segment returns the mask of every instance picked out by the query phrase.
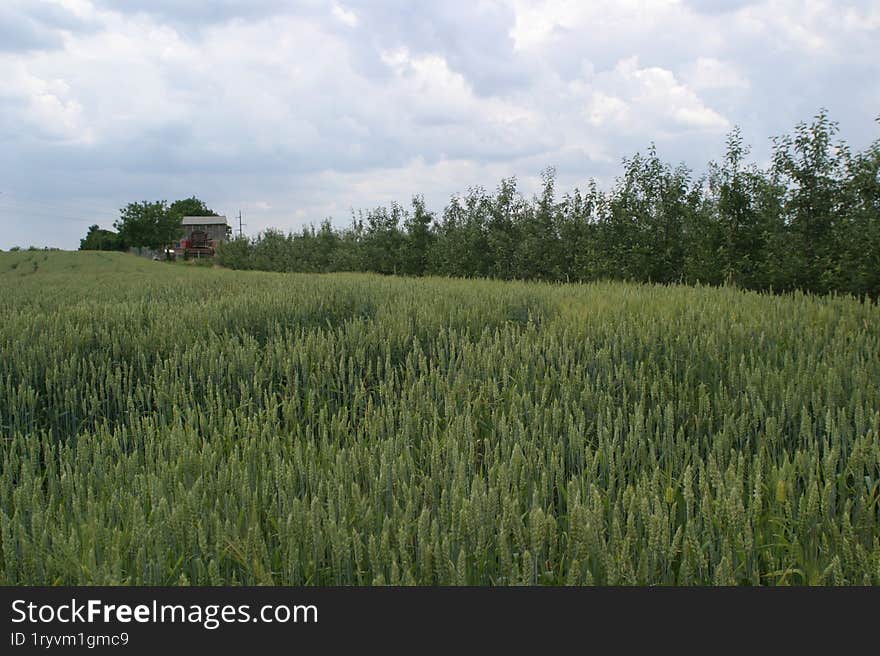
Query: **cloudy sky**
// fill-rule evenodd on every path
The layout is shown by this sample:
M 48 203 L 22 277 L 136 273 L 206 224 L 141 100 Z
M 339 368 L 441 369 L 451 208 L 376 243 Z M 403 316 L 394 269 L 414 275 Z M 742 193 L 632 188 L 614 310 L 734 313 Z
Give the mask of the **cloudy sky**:
M 502 177 L 516 175 L 524 192 L 534 192 L 542 168 L 556 166 L 560 189 L 583 187 L 591 176 L 608 185 L 620 168 L 620 159 L 655 142 L 663 159 L 699 170 L 722 153 L 725 133 L 739 124 L 758 162 L 768 158 L 770 136 L 785 133 L 826 106 L 848 143 L 861 149 L 880 135 L 880 2 L 689 0 L 446 0 L 442 2 L 277 0 L 0 0 L 0 248 L 32 244 L 74 248 L 92 222 L 108 228 L 129 201 L 199 197 L 229 217 L 242 210 L 249 234 L 271 226 L 292 230 L 327 217 L 345 225 L 352 209 L 367 208 L 423 193 L 432 209 L 441 209 L 451 194 L 479 184 L 493 189 Z

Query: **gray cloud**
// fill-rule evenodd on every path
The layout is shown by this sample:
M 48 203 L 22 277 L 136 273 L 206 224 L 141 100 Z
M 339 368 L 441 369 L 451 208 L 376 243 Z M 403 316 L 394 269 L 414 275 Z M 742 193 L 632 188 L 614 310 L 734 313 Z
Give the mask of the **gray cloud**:
M 93 21 L 85 20 L 63 6 L 44 0 L 11 0 L 0 6 L 0 53 L 8 53 L 57 49 L 63 47 L 63 33 L 85 33 L 99 28 Z
M 732 12 L 757 3 L 753 0 L 685 0 L 685 4 L 696 11 L 714 14 Z
M 878 136 L 874 118 L 880 103 L 880 65 L 873 56 L 880 31 L 880 5 L 875 2 L 729 2 L 648 3 L 611 1 L 510 0 L 431 3 L 344 1 L 225 0 L 220 2 L 48 0 L 5 4 L 0 9 L 0 185 L 1 247 L 39 242 L 74 248 L 89 223 L 111 224 L 120 206 L 130 201 L 199 195 L 220 212 L 244 211 L 252 232 L 272 225 L 290 229 L 329 216 L 346 223 L 350 208 L 369 207 L 422 192 L 437 210 L 450 195 L 477 184 L 493 189 L 500 178 L 516 174 L 527 194 L 537 187 L 541 168 L 556 166 L 561 189 L 586 183 L 592 175 L 610 184 L 622 157 L 656 142 L 662 157 L 700 169 L 722 151 L 725 132 L 740 124 L 757 160 L 769 156 L 769 136 L 786 132 L 824 105 L 841 124 L 841 136 L 860 148 Z
M 0 52 L 9 52 L 47 49 L 60 47 L 63 43 L 60 35 L 45 25 L 41 23 L 12 6 L 0 6 Z
M 510 31 L 515 21 L 515 12 L 512 6 L 495 2 L 452 2 L 415 4 L 406 0 L 378 3 L 361 0 L 347 4 L 357 15 L 362 16 L 362 31 L 369 34 L 369 48 L 374 50 L 404 45 L 417 54 L 441 53 L 453 69 L 465 75 L 477 94 L 488 95 L 505 92 L 525 85 L 537 68 L 516 53 Z
M 208 2 L 201 0 L 126 0 L 122 3 L 118 0 L 99 0 L 94 4 L 102 9 L 129 14 L 142 14 L 151 16 L 161 21 L 175 24 L 196 27 L 235 20 L 250 20 L 266 18 L 281 14 L 307 10 L 321 4 L 317 2 L 284 0 L 212 0 Z

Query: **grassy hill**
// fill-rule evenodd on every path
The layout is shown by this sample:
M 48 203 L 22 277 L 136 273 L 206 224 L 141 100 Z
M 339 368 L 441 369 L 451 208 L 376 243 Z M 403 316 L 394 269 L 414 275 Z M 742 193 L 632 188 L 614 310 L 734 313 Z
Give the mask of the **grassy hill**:
M 126 254 L 37 252 L 0 253 L 0 463 L 0 584 L 529 584 L 880 584 L 880 308 L 847 298 L 761 295 L 727 289 L 612 284 L 566 285 L 385 277 L 360 274 L 307 275 L 240 272 L 144 260 Z

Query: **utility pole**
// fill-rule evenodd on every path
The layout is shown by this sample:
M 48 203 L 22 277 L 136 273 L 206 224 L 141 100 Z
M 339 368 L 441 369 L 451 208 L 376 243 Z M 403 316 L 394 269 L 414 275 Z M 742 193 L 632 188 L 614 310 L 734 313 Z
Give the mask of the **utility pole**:
M 243 234 L 243 230 L 242 229 L 245 224 L 242 223 L 242 214 L 240 209 L 238 213 L 239 231 L 239 238 L 241 238 Z

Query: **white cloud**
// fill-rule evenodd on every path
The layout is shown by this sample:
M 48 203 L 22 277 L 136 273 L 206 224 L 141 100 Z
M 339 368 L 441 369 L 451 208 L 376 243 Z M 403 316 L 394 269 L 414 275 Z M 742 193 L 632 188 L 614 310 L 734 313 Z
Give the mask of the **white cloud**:
M 338 4 L 333 4 L 332 12 L 335 18 L 347 26 L 352 28 L 358 26 L 358 18 L 356 14 Z
M 588 111 L 590 121 L 593 125 L 598 127 L 610 124 L 617 124 L 623 126 L 629 126 L 633 120 L 630 110 L 630 106 L 627 102 L 620 98 L 612 95 L 608 95 L 600 91 L 593 94 Z
M 677 127 L 721 132 L 730 128 L 730 122 L 717 112 L 704 104 L 694 91 L 677 79 L 671 71 L 655 66 L 640 68 L 638 57 L 634 56 L 620 61 L 613 70 L 596 76 L 594 83 L 596 91 L 587 110 L 591 122 L 597 126 L 609 126 L 631 130 L 668 130 Z
M 82 104 L 73 96 L 69 83 L 61 78 L 42 77 L 31 73 L 23 66 L 17 63 L 0 60 L 0 76 L 4 81 L 0 95 L 0 99 L 10 102 L 17 108 L 16 116 L 18 130 L 22 132 L 30 130 L 30 134 L 37 139 L 53 142 L 64 142 L 72 144 L 91 144 L 95 139 L 94 133 L 85 118 Z
M 508 100 L 492 97 L 486 98 L 478 96 L 463 75 L 451 69 L 448 63 L 442 56 L 434 54 L 419 56 L 412 56 L 406 47 L 382 53 L 382 60 L 393 70 L 398 83 L 392 92 L 399 104 L 408 106 L 410 115 L 419 123 L 448 124 L 468 121 L 487 122 L 500 128 L 514 130 L 536 119 L 533 112 Z
M 741 9 L 734 18 L 731 28 L 762 38 L 765 46 L 775 51 L 801 53 L 807 56 L 836 56 L 845 51 L 862 46 L 864 37 L 875 37 L 880 25 L 880 5 L 875 0 L 859 3 L 845 3 L 838 0 L 769 0 Z
M 655 39 L 663 33 L 664 28 L 672 28 L 677 34 L 688 33 L 690 39 L 701 42 L 714 41 L 714 35 L 710 32 L 693 29 L 695 25 L 706 22 L 677 0 L 594 0 L 587 2 L 576 0 L 512 0 L 516 10 L 516 20 L 510 32 L 517 48 L 523 50 L 535 50 L 572 37 L 580 39 L 589 47 L 590 42 L 607 43 L 622 39 L 627 44 L 644 38 L 648 35 Z
M 710 57 L 700 57 L 696 61 L 686 65 L 684 69 L 684 80 L 693 90 L 718 89 L 748 89 L 750 85 L 749 80 L 741 73 L 737 67 L 729 63 Z

